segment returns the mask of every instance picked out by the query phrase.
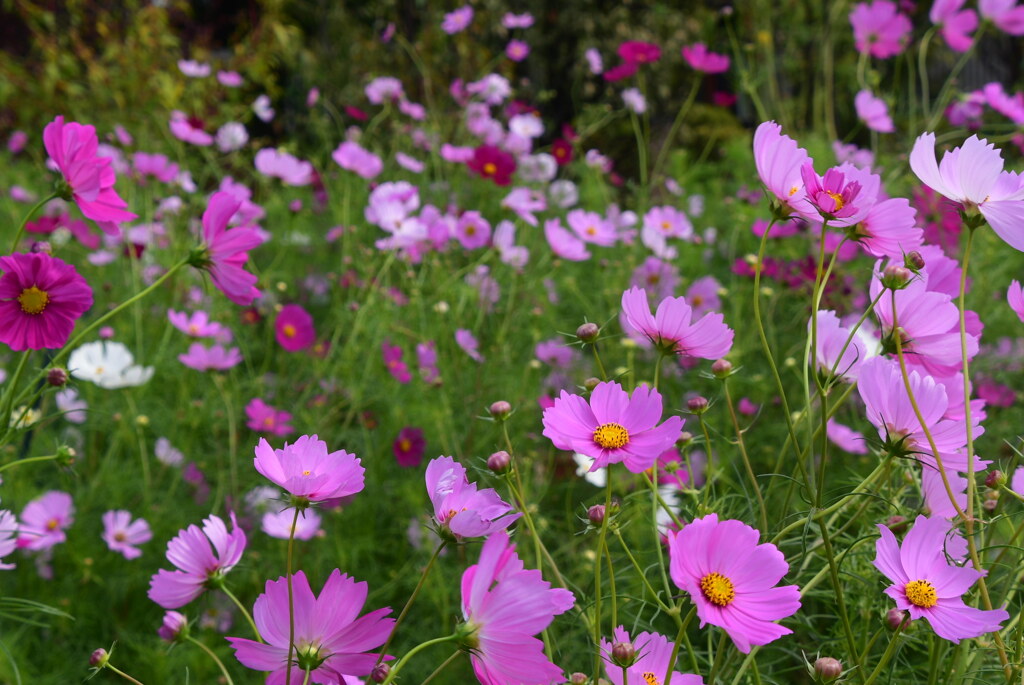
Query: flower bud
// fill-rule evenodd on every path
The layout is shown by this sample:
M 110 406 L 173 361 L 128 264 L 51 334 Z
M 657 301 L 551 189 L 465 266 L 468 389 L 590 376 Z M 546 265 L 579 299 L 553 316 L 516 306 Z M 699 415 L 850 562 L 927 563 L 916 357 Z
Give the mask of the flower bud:
M 924 268 L 926 263 L 920 252 L 915 250 L 905 255 L 905 266 L 912 271 L 917 272 Z
M 109 660 L 109 653 L 103 648 L 98 648 L 92 652 L 89 661 L 90 666 L 100 669 L 104 668 L 107 664 Z
M 588 519 L 593 526 L 599 526 L 603 524 L 606 513 L 605 505 L 599 504 L 598 505 L 594 505 L 589 508 L 587 513 Z
M 985 511 L 990 512 L 994 511 L 998 506 L 998 500 L 994 499 L 987 499 L 982 502 L 982 506 Z
M 889 264 L 883 271 L 881 281 L 884 287 L 889 289 L 896 290 L 903 289 L 911 282 L 913 275 L 911 271 L 905 267 L 893 264 Z
M 62 387 L 67 384 L 69 378 L 68 373 L 65 369 L 58 367 L 54 367 L 48 370 L 46 380 L 49 385 L 55 387 Z
M 702 414 L 707 411 L 709 404 L 708 400 L 701 396 L 690 398 L 687 402 L 687 406 L 690 411 L 695 414 Z
M 829 683 L 837 679 L 841 676 L 843 670 L 841 662 L 835 658 L 827 657 L 821 657 L 816 660 L 814 664 L 814 671 L 816 679 L 822 683 Z
M 188 625 L 187 618 L 182 614 L 176 611 L 167 611 L 164 616 L 162 625 L 157 631 L 160 638 L 167 642 L 173 643 L 187 636 L 188 632 Z
M 997 469 L 990 472 L 985 479 L 985 484 L 987 487 L 997 489 L 1006 483 L 1007 481 L 1005 474 Z
M 905 617 L 910 618 L 906 611 L 895 609 L 890 609 L 886 615 L 886 621 L 891 630 L 896 630 L 904 620 Z
M 583 324 L 577 328 L 576 335 L 578 339 L 584 342 L 591 343 L 596 341 L 600 333 L 600 329 L 598 325 L 591 322 Z
M 51 244 L 47 241 L 38 241 L 31 244 L 30 251 L 33 253 L 41 253 L 53 256 L 53 250 Z
M 490 455 L 487 460 L 487 467 L 492 471 L 499 474 L 507 471 L 511 463 L 511 457 L 508 452 L 501 450 Z
M 711 370 L 715 377 L 719 379 L 727 378 L 733 371 L 733 364 L 726 359 L 719 359 L 712 364 Z
M 591 377 L 584 380 L 583 386 L 589 391 L 593 391 L 596 387 L 601 381 L 597 378 Z
M 679 436 L 676 442 L 676 447 L 684 447 L 692 442 L 694 438 L 693 434 L 687 431 L 682 431 Z
M 383 683 L 387 678 L 390 672 L 390 666 L 386 663 L 380 663 L 375 666 L 371 672 L 369 679 L 375 683 Z
M 617 665 L 627 667 L 631 665 L 635 661 L 636 651 L 630 642 L 617 642 L 612 645 L 611 655 L 612 661 Z
M 104 326 L 99 329 L 98 334 L 100 338 L 105 340 L 113 338 L 115 334 L 115 332 L 113 328 L 109 326 Z
M 1000 491 L 993 489 L 987 489 L 984 493 L 984 498 L 987 500 L 998 500 L 1000 496 Z
M 489 412 L 493 418 L 500 420 L 507 418 L 512 411 L 511 405 L 507 401 L 501 400 L 492 403 L 489 408 Z
M 903 533 L 907 528 L 907 522 L 905 517 L 898 515 L 893 515 L 886 520 L 886 525 L 893 533 Z
M 580 672 L 576 672 L 570 675 L 569 681 L 570 685 L 585 685 L 588 680 L 588 676 L 585 674 Z
M 68 467 L 73 465 L 77 456 L 77 453 L 75 449 L 67 445 L 61 445 L 56 448 L 55 454 L 57 462 L 63 466 Z

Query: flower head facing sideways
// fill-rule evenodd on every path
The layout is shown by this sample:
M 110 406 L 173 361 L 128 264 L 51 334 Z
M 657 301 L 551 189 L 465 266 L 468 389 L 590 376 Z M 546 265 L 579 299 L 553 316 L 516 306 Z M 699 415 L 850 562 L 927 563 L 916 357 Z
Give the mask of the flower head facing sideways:
M 876 543 L 876 557 L 873 562 L 877 569 L 893 583 L 885 591 L 896 603 L 897 609 L 909 612 L 910 620 L 925 618 L 939 637 L 957 643 L 961 640 L 1000 630 L 1002 622 L 1008 620 L 1010 614 L 1001 609 L 987 611 L 968 606 L 964 603 L 963 596 L 984 573 L 952 563 L 947 557 L 947 536 L 950 531 L 950 522 L 942 518 L 919 516 L 901 544 L 887 526 L 879 524 L 880 537 Z
M 748 653 L 753 645 L 765 645 L 793 631 L 774 622 L 794 614 L 801 606 L 799 588 L 795 585 L 775 587 L 790 568 L 782 553 L 771 543 L 759 544 L 759 531 L 737 520 L 719 520 L 716 514 L 709 514 L 686 525 L 677 533 L 668 535 L 671 576 L 676 585 L 687 592 L 696 606 L 701 626 L 709 623 L 723 628 L 741 652 Z
M 343 450 L 329 452 L 326 442 L 319 440 L 317 435 L 303 435 L 291 444 L 286 443 L 282 449 L 275 449 L 262 437 L 255 449 L 254 465 L 257 471 L 296 498 L 303 499 L 306 503 L 346 497 L 363 491 L 365 470 L 357 457 Z
M 75 267 L 45 253 L 16 253 L 0 257 L 0 341 L 15 351 L 61 348 L 67 342 L 77 321 L 93 304 L 93 291 Z
M 483 545 L 478 562 L 464 572 L 461 583 L 462 609 L 465 622 L 456 629 L 461 644 L 470 650 L 473 668 L 479 682 L 491 685 L 545 685 L 563 680 L 563 671 L 545 657 L 543 643 L 533 636 L 545 630 L 556 616 L 572 608 L 576 600 L 570 591 L 551 587 L 538 570 L 526 570 L 504 530 L 490 536 Z
M 242 205 L 238 200 L 228 192 L 220 191 L 213 195 L 202 217 L 202 230 L 203 244 L 193 254 L 190 263 L 209 272 L 214 284 L 235 304 L 247 306 L 262 293 L 255 287 L 258 278 L 244 269 L 249 251 L 261 245 L 266 239 L 253 227 L 238 227 L 228 230 L 228 223 Z
M 777 215 L 787 216 L 795 212 L 802 214 L 813 211 L 807 203 L 801 169 L 810 158 L 807 152 L 792 139 L 782 133 L 781 126 L 772 120 L 760 124 L 755 132 L 753 140 L 753 150 L 757 171 L 765 187 L 775 198 L 778 204 Z
M 594 458 L 590 471 L 621 461 L 632 473 L 640 473 L 652 467 L 659 455 L 674 444 L 682 431 L 683 419 L 673 415 L 659 425 L 662 415 L 662 398 L 658 392 L 643 385 L 636 388 L 631 396 L 616 382 L 605 382 L 597 385 L 591 393 L 589 402 L 583 398 L 563 390 L 552 406 L 545 410 L 543 416 L 544 433 L 557 448 L 571 451 Z
M 521 517 L 520 513 L 511 513 L 512 507 L 501 498 L 493 488 L 478 490 L 476 484 L 468 481 L 465 468 L 451 457 L 443 456 L 431 460 L 427 467 L 425 477 L 427 491 L 434 509 L 434 521 L 439 528 L 439 534 L 453 536 L 458 540 L 475 537 L 484 537 L 505 529 Z
M 239 662 L 253 670 L 270 672 L 265 682 L 269 685 L 284 685 L 289 668 L 288 657 L 292 653 L 291 685 L 300 685 L 309 670 L 309 682 L 325 685 L 350 682 L 345 677 L 369 675 L 379 656 L 371 651 L 385 643 L 394 625 L 394 619 L 385 617 L 391 612 L 390 608 L 377 609 L 357 618 L 367 599 L 368 585 L 334 569 L 318 596 L 314 594 L 303 571 L 292 574 L 292 606 L 294 610 L 294 651 L 289 649 L 290 613 L 289 591 L 286 577 L 266 582 L 264 593 L 258 597 L 253 608 L 253 617 L 263 642 L 233 637 L 227 638 Z
M 724 316 L 719 313 L 709 312 L 696 322 L 692 322 L 693 310 L 684 297 L 667 297 L 659 303 L 656 313 L 652 315 L 645 290 L 634 286 L 623 293 L 621 300 L 622 310 L 628 325 L 647 338 L 664 353 L 709 359 L 723 358 L 731 350 L 734 334 L 733 330 L 724 324 Z
M 204 520 L 202 529 L 193 524 L 182 530 L 167 545 L 167 559 L 177 568 L 172 571 L 161 569 L 151 579 L 148 595 L 151 600 L 167 609 L 176 609 L 189 603 L 201 595 L 205 589 L 222 586 L 224 576 L 239 562 L 246 545 L 245 531 L 238 527 L 233 511 L 230 516 L 233 530 L 229 533 L 223 520 L 213 514 Z

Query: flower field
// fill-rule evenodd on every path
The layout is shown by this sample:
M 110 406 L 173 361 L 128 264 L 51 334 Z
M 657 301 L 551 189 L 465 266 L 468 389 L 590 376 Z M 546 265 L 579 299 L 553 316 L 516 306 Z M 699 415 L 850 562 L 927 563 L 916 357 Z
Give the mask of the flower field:
M 130 2 L 114 10 L 95 4 L 14 2 L 0 8 L 0 562 L 0 684 L 96 682 L 304 685 L 416 683 L 679 685 L 1024 683 L 1024 471 L 1023 467 L 1024 268 L 1024 7 L 1015 0 L 700 3 L 465 3 Z

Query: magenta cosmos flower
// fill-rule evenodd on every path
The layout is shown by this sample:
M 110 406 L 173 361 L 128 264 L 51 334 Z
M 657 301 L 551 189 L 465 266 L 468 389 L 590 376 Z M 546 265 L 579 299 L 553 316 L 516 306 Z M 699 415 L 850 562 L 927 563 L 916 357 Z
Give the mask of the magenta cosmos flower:
M 195 266 L 208 270 L 214 283 L 232 302 L 244 306 L 250 305 L 261 293 L 255 286 L 257 277 L 243 269 L 248 257 L 248 251 L 260 246 L 265 240 L 256 229 L 249 227 L 238 227 L 228 230 L 228 223 L 241 206 L 241 202 L 227 192 L 220 191 L 212 196 L 202 218 L 203 245 L 194 253 L 191 263 Z
M 120 553 L 129 560 L 139 557 L 142 553 L 136 545 L 142 544 L 152 539 L 152 534 L 148 522 L 144 519 L 140 518 L 133 521 L 130 512 L 122 510 L 112 510 L 103 514 L 102 519 L 104 530 L 102 537 L 112 551 Z
M 547 628 L 555 616 L 569 610 L 576 600 L 569 590 L 552 588 L 537 569 L 526 570 L 506 532 L 500 531 L 490 536 L 484 544 L 477 564 L 469 567 L 462 576 L 462 608 L 465 621 L 457 630 L 463 644 L 471 650 L 471 661 L 478 680 L 489 685 L 545 685 L 563 680 L 563 671 L 545 657 L 543 643 L 533 636 Z
M 65 529 L 74 522 L 74 508 L 71 495 L 60 491 L 49 491 L 27 504 L 22 513 L 18 527 L 17 547 L 34 551 L 44 550 L 66 541 Z
M 813 169 L 813 162 L 807 160 L 801 168 L 801 176 L 803 180 L 807 199 L 811 206 L 825 219 L 846 219 L 858 213 L 858 207 L 853 204 L 861 190 L 861 184 L 854 180 L 848 180 L 843 172 L 837 168 L 831 168 L 820 178 Z
M 908 611 L 911 619 L 925 618 L 939 637 L 957 643 L 962 639 L 975 637 L 1000 630 L 1002 622 L 1010 617 L 1005 610 L 982 610 L 964 605 L 963 596 L 984 573 L 971 568 L 958 566 L 947 559 L 946 540 L 950 530 L 950 523 L 942 518 L 919 516 L 900 546 L 891 530 L 883 524 L 878 525 L 881 536 L 876 543 L 876 557 L 873 562 L 877 569 L 893 583 L 884 592 L 896 601 L 897 609 Z
M 293 685 L 304 682 L 306 670 L 310 671 L 309 682 L 329 685 L 348 682 L 346 676 L 367 676 L 377 663 L 377 653 L 367 653 L 386 642 L 395 620 L 387 617 L 391 608 L 378 609 L 357 618 L 365 604 L 369 587 L 334 568 L 319 596 L 313 594 L 304 572 L 300 571 L 292 576 L 295 639 L 291 672 Z M 286 577 L 273 581 L 267 580 L 264 593 L 258 597 L 253 608 L 253 618 L 264 643 L 242 638 L 228 637 L 237 659 L 249 669 L 272 672 L 266 678 L 267 685 L 283 685 L 287 676 L 289 651 L 289 594 Z
M 117 224 L 136 219 L 137 215 L 126 210 L 127 204 L 120 197 L 114 187 L 116 176 L 112 167 L 113 159 L 97 156 L 98 140 L 94 126 L 70 122 L 65 125 L 63 116 L 58 116 L 44 128 L 43 136 L 45 149 L 61 173 L 68 188 L 67 199 L 73 199 L 85 216 L 94 221 L 107 233 L 117 235 Z
M 393 452 L 399 466 L 406 468 L 410 468 L 419 466 L 424 455 L 426 443 L 422 429 L 408 426 L 401 429 L 393 444 Z
M 684 297 L 667 297 L 659 303 L 656 314 L 652 315 L 645 290 L 634 286 L 623 293 L 621 300 L 622 310 L 629 326 L 648 338 L 654 345 L 667 354 L 683 355 L 707 359 L 718 359 L 727 355 L 732 346 L 734 331 L 724 324 L 724 316 L 720 313 L 707 313 L 698 321 L 692 322 L 693 310 Z
M 261 438 L 255 450 L 254 466 L 258 472 L 294 496 L 312 502 L 344 497 L 358 493 L 363 490 L 365 470 L 356 456 L 343 450 L 328 452 L 327 444 L 316 436 L 303 435 L 291 444 L 285 443 L 283 449 L 273 449 L 266 440 Z
M 632 473 L 640 473 L 652 467 L 660 454 L 673 445 L 680 435 L 684 421 L 678 416 L 669 417 L 660 425 L 656 425 L 662 417 L 662 398 L 658 392 L 643 385 L 636 388 L 631 398 L 616 382 L 605 382 L 597 385 L 592 392 L 589 403 L 578 395 L 571 395 L 565 390 L 543 414 L 544 435 L 558 448 L 575 452 L 595 459 L 590 471 L 621 461 Z
M 1017 250 L 1024 251 L 1024 177 L 1005 170 L 1001 153 L 985 140 L 972 135 L 961 147 L 944 153 L 941 163 L 937 163 L 934 152 L 935 133 L 925 133 L 918 137 L 910 155 L 911 168 L 921 181 L 935 191 L 961 205 L 962 210 L 969 214 L 976 211 L 982 215 L 999 237 Z
M 899 12 L 896 3 L 885 0 L 876 0 L 871 3 L 860 3 L 855 6 L 849 17 L 854 33 L 856 49 L 862 53 L 867 53 L 876 58 L 885 59 L 899 54 L 905 48 L 912 26 L 909 16 Z
M 18 253 L 0 257 L 0 330 L 0 341 L 17 351 L 60 348 L 66 344 L 77 320 L 93 303 L 92 290 L 75 268 L 59 259 L 44 253 Z
M 367 150 L 354 141 L 345 141 L 332 154 L 332 159 L 342 168 L 353 172 L 367 180 L 374 178 L 380 174 L 383 169 L 383 162 L 380 157 Z
M 801 606 L 799 588 L 795 585 L 774 587 L 790 569 L 782 553 L 772 544 L 758 544 L 759 531 L 737 520 L 719 521 L 716 514 L 709 514 L 686 525 L 677 533 L 668 535 L 671 576 L 676 585 L 690 594 L 702 626 L 709 623 L 725 630 L 741 652 L 749 653 L 752 645 L 765 645 L 793 631 L 774 622 L 794 614 Z
M 990 20 L 1003 31 L 1011 35 L 1017 36 L 1024 35 L 1024 6 L 1017 5 L 1017 0 L 978 0 L 979 11 L 983 17 Z
M 503 531 L 520 518 L 521 513 L 511 513 L 512 507 L 501 498 L 494 489 L 477 490 L 477 485 L 468 481 L 465 468 L 451 457 L 443 456 L 431 460 L 426 470 L 425 479 L 427 491 L 434 508 L 434 520 L 442 535 L 451 535 L 458 539 L 488 536 L 498 531 Z
M 289 423 L 292 419 L 292 415 L 288 412 L 277 409 L 267 404 L 261 398 L 254 398 L 245 407 L 247 418 L 247 427 L 254 431 L 268 433 L 279 437 L 292 433 L 295 429 Z
M 646 684 L 669 685 L 704 685 L 703 679 L 699 675 L 683 674 L 673 670 L 670 676 L 670 680 L 663 683 L 662 679 L 666 674 L 672 654 L 672 643 L 664 636 L 658 633 L 641 632 L 632 639 L 623 626 L 618 626 L 613 633 L 614 643 L 610 643 L 603 639 L 600 645 L 607 678 L 615 685 L 642 685 Z M 613 644 L 629 644 L 636 652 L 635 661 L 625 667 L 625 673 L 628 683 L 623 681 L 624 675 L 623 666 L 614 662 L 611 657 Z
M 516 167 L 515 159 L 511 154 L 491 145 L 481 145 L 474 149 L 472 158 L 465 163 L 471 170 L 481 177 L 492 180 L 496 185 L 505 186 L 510 184 L 512 175 L 515 171 Z
M 617 52 L 619 56 L 624 62 L 636 64 L 642 64 L 653 63 L 659 61 L 661 56 L 661 49 L 657 44 L 640 41 L 626 41 L 619 45 Z
M 177 569 L 172 571 L 162 569 L 152 576 L 148 593 L 150 599 L 166 609 L 174 609 L 184 606 L 202 594 L 205 589 L 222 586 L 224 576 L 239 562 L 246 545 L 245 531 L 238 527 L 233 511 L 230 516 L 233 530 L 228 532 L 223 520 L 213 514 L 204 520 L 202 530 L 193 523 L 168 542 L 166 557 Z
M 294 352 L 308 348 L 315 340 L 315 331 L 313 317 L 300 305 L 290 304 L 284 306 L 278 314 L 275 320 L 275 334 L 277 342 L 287 351 Z
M 465 5 L 445 15 L 441 25 L 442 30 L 447 34 L 452 35 L 460 32 L 466 29 L 472 21 L 474 14 L 473 8 L 469 5 Z
M 727 71 L 730 65 L 730 60 L 728 56 L 712 52 L 708 50 L 706 45 L 702 43 L 696 43 L 691 46 L 684 46 L 681 51 L 682 56 L 687 63 L 695 70 L 710 74 L 721 73 Z
M 381 343 L 382 357 L 384 362 L 389 372 L 397 380 L 404 385 L 412 381 L 412 376 L 409 371 L 408 366 L 403 360 L 403 349 L 399 346 L 390 345 L 390 341 L 386 340 Z

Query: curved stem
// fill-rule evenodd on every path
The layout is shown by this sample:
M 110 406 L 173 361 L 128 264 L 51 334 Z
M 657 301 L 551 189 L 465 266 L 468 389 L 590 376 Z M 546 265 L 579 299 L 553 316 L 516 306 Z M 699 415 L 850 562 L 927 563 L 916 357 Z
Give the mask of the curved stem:
M 646 588 L 662 610 L 667 613 L 674 616 L 678 622 L 679 618 L 678 613 L 674 611 L 672 607 L 668 606 L 660 597 L 649 581 L 646 574 L 641 567 L 629 549 L 617 525 L 612 530 L 640 578 Z
M 300 507 L 296 505 L 290 530 L 287 548 L 286 571 L 286 578 L 288 594 L 289 636 L 289 641 L 286 668 L 286 676 L 285 683 L 291 683 L 290 675 L 292 666 L 292 658 L 295 647 L 294 643 L 295 629 L 294 604 L 292 573 L 293 553 L 295 534 Z
M 250 626 L 253 631 L 257 641 L 261 643 L 265 643 L 260 634 L 258 629 L 250 613 L 232 592 L 226 586 L 222 586 L 221 589 L 235 605 L 240 611 Z
M 416 646 L 400 659 L 389 672 L 382 685 L 388 685 L 393 682 L 396 676 L 408 661 L 410 659 L 421 651 L 429 647 L 447 642 L 455 641 L 457 638 L 455 634 L 426 641 Z
M 429 573 L 440 554 L 447 544 L 447 540 L 442 540 L 435 550 L 423 571 L 419 580 L 413 592 L 407 601 L 395 622 L 388 637 L 380 651 L 377 662 L 379 665 L 386 656 L 388 647 L 390 646 L 399 627 L 419 593 Z
M 29 349 L 24 351 L 20 357 L 18 365 L 5 393 L 3 402 L 0 406 L 0 438 L 4 438 L 14 430 L 10 427 L 11 420 L 11 416 L 15 401 L 15 394 L 21 377 L 33 350 Z M 7 440 L 0 440 L 0 445 L 4 444 Z
M 190 636 L 186 636 L 186 639 L 199 647 L 210 656 L 210 657 L 216 664 L 226 680 L 227 685 L 234 685 L 231 676 L 223 663 L 209 647 L 203 643 Z
M 307 666 L 304 676 L 303 680 L 302 685 L 308 685 L 310 679 L 311 673 L 311 667 Z
M 425 685 L 431 681 L 435 677 L 439 674 L 459 656 L 460 652 L 457 650 L 443 662 L 429 675 L 424 679 L 420 685 Z
M 715 683 L 717 673 L 723 662 L 725 654 L 727 650 L 728 640 L 728 633 L 723 631 L 716 649 L 715 658 L 708 676 L 708 683 Z M 667 671 L 671 675 L 671 670 Z M 670 681 L 666 678 L 666 683 Z M 669 668 L 671 669 L 671 660 Z
M 657 175 L 660 170 L 680 128 L 686 116 L 693 104 L 702 82 L 702 78 L 698 77 L 694 81 L 690 91 L 686 99 L 680 108 L 667 136 L 662 144 L 651 170 L 651 178 L 656 179 Z
M 723 379 L 723 386 L 728 410 L 737 438 L 737 442 L 746 471 L 758 503 L 759 517 L 762 531 L 767 532 L 768 528 L 766 506 L 761 492 L 746 449 L 744 439 L 732 401 L 727 379 Z
M 55 193 L 51 193 L 50 195 L 41 200 L 31 208 L 23 218 L 15 234 L 11 245 L 10 252 L 13 253 L 17 250 L 18 244 L 24 232 L 25 227 L 33 215 L 46 204 L 59 196 Z
M 104 667 L 109 670 L 120 676 L 124 679 L 136 685 L 144 685 L 140 681 L 129 675 L 108 662 Z
M 228 447 L 229 470 L 231 482 L 231 495 L 235 496 L 238 490 L 237 445 L 238 441 L 236 416 L 235 415 L 234 404 L 229 397 L 224 386 L 224 377 L 220 373 L 215 371 L 212 375 L 216 387 L 223 403 L 228 425 Z
M 51 461 L 59 458 L 58 455 L 47 455 L 45 456 L 32 457 L 20 459 L 10 463 L 0 466 L 0 473 L 12 467 L 29 463 Z

